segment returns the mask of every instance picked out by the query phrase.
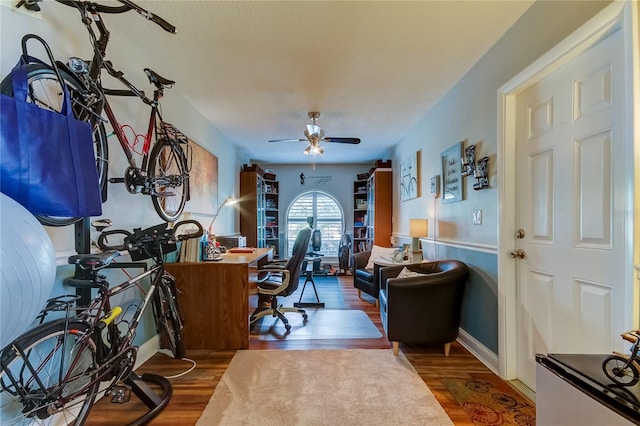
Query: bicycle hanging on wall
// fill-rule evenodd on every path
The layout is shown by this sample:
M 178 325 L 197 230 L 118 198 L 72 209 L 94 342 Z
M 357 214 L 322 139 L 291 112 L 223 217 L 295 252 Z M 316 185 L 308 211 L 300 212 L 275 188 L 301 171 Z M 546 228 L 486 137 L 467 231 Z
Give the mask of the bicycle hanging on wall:
M 127 0 L 119 0 L 120 6 L 109 6 L 86 1 L 54 0 L 59 3 L 77 9 L 88 32 L 93 49 L 93 57 L 88 61 L 71 57 L 67 65 L 59 61 L 55 62 L 55 68 L 44 63 L 34 62 L 28 65 L 27 76 L 29 87 L 29 101 L 55 111 L 60 111 L 63 99 L 63 92 L 56 74 L 58 70 L 71 96 L 75 116 L 92 124 L 96 164 L 103 202 L 106 198 L 107 182 L 124 184 L 128 192 L 149 195 L 157 213 L 164 221 L 173 221 L 179 218 L 190 196 L 189 178 L 192 156 L 187 137 L 162 117 L 160 103 L 165 89 L 173 86 L 175 82 L 161 76 L 149 68 L 143 69 L 149 81 L 155 87 L 152 99 L 125 78 L 123 73 L 115 68 L 105 57 L 110 34 L 99 13 L 119 14 L 133 10 L 162 27 L 166 32 L 175 33 L 175 27 L 156 15 Z M 136 161 L 133 147 L 137 141 L 129 141 L 124 131 L 125 127 L 117 119 L 108 101 L 108 96 L 136 96 L 151 108 L 147 129 L 141 151 L 140 166 Z M 107 179 L 109 159 L 105 122 L 110 124 L 127 160 L 128 165 L 123 176 Z M 80 221 L 80 217 L 64 217 L 38 216 L 38 220 L 46 226 L 64 226 Z M 109 89 L 102 86 L 102 69 L 122 83 L 127 89 Z M 13 95 L 11 76 L 6 76 L 0 84 L 0 91 L 6 95 Z M 27 56 L 25 42 L 23 38 L 23 54 Z M 38 36 L 28 34 L 25 38 Z M 107 118 L 102 117 L 103 112 Z

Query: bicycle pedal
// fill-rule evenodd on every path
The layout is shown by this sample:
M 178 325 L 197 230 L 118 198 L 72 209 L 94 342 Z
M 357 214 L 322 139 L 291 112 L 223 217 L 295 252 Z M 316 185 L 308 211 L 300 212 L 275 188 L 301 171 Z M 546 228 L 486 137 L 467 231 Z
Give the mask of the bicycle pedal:
M 113 395 L 110 402 L 121 404 L 125 403 L 129 401 L 131 397 L 131 387 L 126 385 L 116 385 L 113 391 Z

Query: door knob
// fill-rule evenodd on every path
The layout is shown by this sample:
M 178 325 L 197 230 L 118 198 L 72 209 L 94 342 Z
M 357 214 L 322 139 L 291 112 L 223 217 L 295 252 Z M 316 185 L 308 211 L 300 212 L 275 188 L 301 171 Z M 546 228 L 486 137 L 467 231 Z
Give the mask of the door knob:
M 522 249 L 518 249 L 511 251 L 509 254 L 511 258 L 513 258 L 524 259 L 526 256 L 526 254 L 524 250 Z

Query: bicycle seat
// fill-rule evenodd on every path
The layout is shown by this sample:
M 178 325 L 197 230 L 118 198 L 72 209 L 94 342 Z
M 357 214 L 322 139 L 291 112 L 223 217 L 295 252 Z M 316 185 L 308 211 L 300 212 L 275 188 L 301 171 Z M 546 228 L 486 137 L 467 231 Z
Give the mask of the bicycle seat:
M 106 251 L 101 253 L 93 254 L 79 254 L 73 255 L 68 258 L 68 264 L 78 265 L 85 269 L 99 269 L 111 263 L 115 257 L 120 256 L 120 252 L 113 250 L 115 251 Z
M 144 68 L 144 71 L 148 78 L 150 82 L 151 83 L 157 86 L 171 86 L 175 84 L 175 81 L 170 80 L 163 77 L 158 74 L 152 70 L 148 68 Z

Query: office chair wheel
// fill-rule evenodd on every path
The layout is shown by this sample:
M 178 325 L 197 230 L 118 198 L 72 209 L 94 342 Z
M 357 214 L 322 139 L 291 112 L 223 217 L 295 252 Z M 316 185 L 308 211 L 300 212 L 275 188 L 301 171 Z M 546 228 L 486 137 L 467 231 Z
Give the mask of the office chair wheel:
M 302 313 L 302 318 L 305 320 L 309 319 L 308 318 L 308 316 L 305 312 L 303 315 Z

